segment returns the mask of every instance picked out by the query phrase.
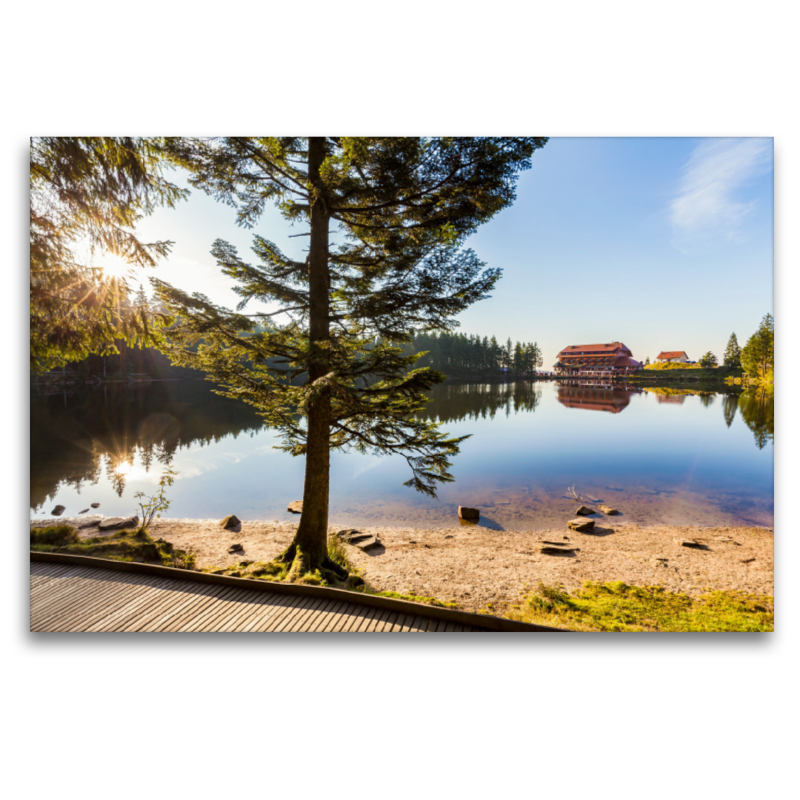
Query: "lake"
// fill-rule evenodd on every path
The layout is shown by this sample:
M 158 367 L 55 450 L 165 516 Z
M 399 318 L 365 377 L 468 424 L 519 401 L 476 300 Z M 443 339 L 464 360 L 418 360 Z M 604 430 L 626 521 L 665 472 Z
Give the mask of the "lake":
M 438 499 L 426 498 L 401 484 L 411 476 L 404 458 L 335 453 L 331 457 L 331 523 L 344 526 L 377 525 L 436 528 L 456 525 L 459 504 L 481 508 L 481 525 L 496 529 L 540 529 L 563 525 L 577 507 L 566 489 L 618 507 L 623 521 L 642 523 L 773 526 L 773 399 L 762 393 L 695 393 L 680 390 L 611 388 L 541 381 L 505 383 L 448 383 L 434 388 L 426 413 L 453 436 L 469 435 L 451 469 L 456 481 L 441 488 Z M 152 494 L 166 463 L 180 473 L 168 492 L 170 517 L 210 519 L 233 513 L 245 520 L 294 518 L 285 507 L 302 496 L 304 462 L 273 448 L 279 441 L 249 406 L 215 395 L 206 381 L 157 381 L 140 384 L 120 384 L 49 394 L 31 386 L 31 517 L 46 517 L 57 503 L 66 506 L 65 517 L 75 516 L 96 501 L 106 517 L 137 512 L 136 491 Z

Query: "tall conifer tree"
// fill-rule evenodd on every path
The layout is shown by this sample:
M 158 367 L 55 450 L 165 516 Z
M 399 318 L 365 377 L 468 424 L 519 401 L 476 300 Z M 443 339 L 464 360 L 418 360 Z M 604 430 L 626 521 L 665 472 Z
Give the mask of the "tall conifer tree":
M 738 367 L 741 363 L 741 349 L 738 344 L 737 338 L 735 333 L 732 333 L 725 350 L 723 358 L 724 365 L 730 367 Z
M 171 242 L 141 243 L 134 230 L 138 220 L 159 205 L 173 206 L 186 192 L 162 177 L 162 158 L 157 141 L 130 137 L 35 137 L 31 140 L 30 159 L 30 367 L 39 372 L 80 359 L 122 337 L 129 341 L 148 338 L 147 320 L 124 304 L 129 292 L 124 280 L 110 277 L 89 263 L 94 252 L 110 253 L 138 266 L 151 266 L 168 253 Z
M 409 342 L 416 330 L 449 330 L 456 314 L 489 294 L 500 274 L 462 246 L 476 228 L 514 200 L 517 174 L 530 166 L 530 155 L 547 142 L 542 138 L 364 138 L 348 137 L 264 138 L 174 139 L 168 144 L 175 161 L 192 172 L 191 184 L 236 207 L 240 224 L 253 226 L 269 201 L 276 204 L 288 221 L 308 223 L 309 251 L 305 261 L 289 259 L 272 243 L 256 235 L 253 248 L 259 264 L 246 263 L 229 243 L 217 241 L 212 251 L 224 273 L 238 281 L 239 313 L 250 300 L 279 303 L 280 310 L 246 315 L 220 308 L 201 295 L 190 295 L 154 279 L 158 297 L 175 317 L 164 346 L 176 362 L 204 369 L 226 394 L 254 405 L 270 426 L 283 433 L 285 450 L 306 458 L 302 516 L 293 542 L 281 557 L 294 579 L 314 568 L 342 573 L 327 555 L 330 450 L 337 448 L 405 455 L 413 475 L 405 484 L 433 496 L 438 483 L 453 480 L 448 469 L 462 439 L 447 438 L 435 425 L 414 415 L 426 405 L 425 391 L 444 378 L 431 369 L 413 369 L 416 356 L 406 354 L 399 345 Z M 274 359 L 294 377 L 308 376 L 304 386 L 287 384 Z M 337 226 L 344 241 L 334 248 L 329 241 L 331 226 Z

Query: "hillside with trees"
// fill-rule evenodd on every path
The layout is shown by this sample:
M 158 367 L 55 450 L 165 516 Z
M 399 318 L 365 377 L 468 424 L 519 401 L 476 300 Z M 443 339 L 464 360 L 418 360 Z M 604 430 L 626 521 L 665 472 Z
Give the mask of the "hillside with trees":
M 490 337 L 443 332 L 435 333 L 414 335 L 412 346 L 415 353 L 426 353 L 417 362 L 417 366 L 429 367 L 442 372 L 449 377 L 512 377 L 529 378 L 534 376 L 543 363 L 542 352 L 536 343 L 512 342 L 510 337 L 504 345 L 499 343 L 495 336 Z

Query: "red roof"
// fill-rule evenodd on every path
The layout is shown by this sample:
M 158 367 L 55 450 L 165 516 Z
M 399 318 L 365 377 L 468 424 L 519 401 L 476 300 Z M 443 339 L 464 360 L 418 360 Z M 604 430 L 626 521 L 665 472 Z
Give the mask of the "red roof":
M 603 344 L 591 344 L 570 346 L 563 349 L 558 355 L 573 355 L 583 353 L 599 354 L 606 353 L 613 353 L 620 349 L 631 352 L 625 345 L 620 342 L 614 342 Z
M 682 355 L 688 357 L 684 351 L 663 351 L 657 356 L 657 360 L 661 359 L 665 359 L 678 358 Z
M 618 367 L 635 367 L 637 368 L 641 366 L 641 362 L 635 360 L 626 356 L 621 355 L 614 359 L 613 366 Z

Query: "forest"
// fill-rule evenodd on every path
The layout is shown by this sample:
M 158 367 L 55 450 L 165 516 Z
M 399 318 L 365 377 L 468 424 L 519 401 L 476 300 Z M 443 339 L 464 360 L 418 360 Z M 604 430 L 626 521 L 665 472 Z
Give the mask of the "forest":
M 541 350 L 536 343 L 512 342 L 510 337 L 505 344 L 500 344 L 495 336 L 482 338 L 477 335 L 458 334 L 444 332 L 416 334 L 412 346 L 415 353 L 427 352 L 416 363 L 416 367 L 429 367 L 441 371 L 449 377 L 533 377 L 543 362 Z

